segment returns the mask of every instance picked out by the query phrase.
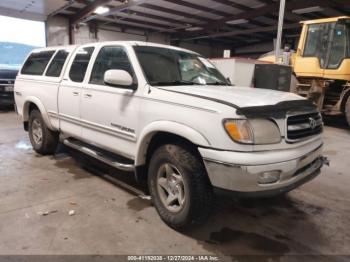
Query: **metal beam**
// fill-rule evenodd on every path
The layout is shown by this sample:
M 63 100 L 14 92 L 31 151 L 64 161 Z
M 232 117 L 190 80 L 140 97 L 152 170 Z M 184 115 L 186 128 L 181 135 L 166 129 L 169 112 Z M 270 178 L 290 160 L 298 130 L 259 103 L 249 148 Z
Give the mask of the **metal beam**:
M 147 4 L 142 4 L 142 7 L 148 8 L 154 10 L 175 15 L 185 17 L 183 18 L 193 19 L 205 22 L 212 21 L 216 21 L 212 19 L 209 19 L 206 17 L 180 11 L 155 5 L 146 3 Z
M 168 17 L 157 15 L 149 13 L 136 10 L 132 10 L 126 9 L 124 10 L 120 10 L 120 11 L 115 14 L 117 14 L 121 13 L 130 15 L 131 16 L 137 16 L 141 18 L 148 18 L 156 20 L 162 21 L 176 25 L 183 25 L 187 23 L 183 22 L 182 22 L 177 19 L 175 19 Z M 65 10 L 77 13 L 80 9 L 76 7 L 70 7 Z M 85 3 L 84 1 L 80 0 L 75 0 L 80 3 Z M 112 9 L 114 6 L 112 7 L 108 5 L 106 5 Z
M 77 1 L 73 0 L 69 0 L 69 2 L 62 7 L 54 11 L 48 15 L 48 18 L 52 17 L 69 8 Z
M 163 0 L 163 1 L 179 5 L 179 6 L 183 6 L 187 7 L 201 11 L 220 16 L 224 18 L 231 15 L 229 11 L 225 12 L 213 9 L 205 6 L 192 3 L 181 0 Z M 234 3 L 230 1 L 226 0 L 218 0 L 220 1 L 215 1 L 223 4 L 224 2 L 226 6 L 227 5 L 230 3 L 231 6 L 237 6 L 242 7 L 242 5 Z M 259 22 L 251 21 L 250 22 L 250 23 L 255 25 L 262 26 L 267 26 L 267 24 Z M 244 10 L 250 10 L 250 8 L 246 7 L 244 7 Z
M 231 14 L 230 13 L 221 11 L 220 10 L 216 10 L 212 8 L 207 7 L 202 5 L 196 4 L 189 2 L 181 0 L 163 0 L 163 1 L 186 7 L 201 11 L 213 14 L 224 17 L 225 17 Z
M 165 17 L 157 15 L 147 13 L 133 10 L 128 10 L 125 12 L 122 13 L 128 14 L 132 16 L 134 15 L 139 17 L 142 18 L 148 18 L 156 20 L 162 21 L 176 25 L 183 25 L 184 23 L 176 19 L 168 18 L 170 17 Z
M 276 44 L 275 53 L 275 62 L 278 63 L 280 58 L 280 52 L 282 41 L 283 22 L 284 18 L 285 6 L 285 0 L 280 0 L 279 16 L 277 34 Z
M 190 40 L 201 39 L 218 37 L 222 37 L 240 35 L 244 35 L 261 32 L 266 32 L 273 31 L 277 30 L 277 25 L 273 25 L 273 26 L 264 27 L 260 27 L 251 29 L 248 29 L 243 31 L 239 31 L 225 32 L 208 35 L 192 37 L 184 39 L 186 40 Z M 283 27 L 285 29 L 297 28 L 301 26 L 300 25 L 299 23 L 296 23 L 292 24 L 288 24 Z
M 163 24 L 160 24 L 151 22 L 143 21 L 136 19 L 126 17 L 122 17 L 117 15 L 115 17 L 111 17 L 97 16 L 96 18 L 97 20 L 108 21 L 112 22 L 117 23 L 120 21 L 128 22 L 131 23 L 136 24 L 140 24 L 140 27 L 149 27 L 161 29 L 167 31 L 173 30 L 171 29 L 174 28 Z
M 279 7 L 279 3 L 271 3 L 273 4 L 263 6 L 249 11 L 240 13 L 232 16 L 217 20 L 211 22 L 201 26 L 204 30 L 198 30 L 196 33 L 198 38 L 203 38 L 212 37 L 216 35 L 212 35 L 208 34 L 209 35 L 200 35 L 211 29 L 215 29 L 227 24 L 225 23 L 232 20 L 245 19 L 254 19 L 255 17 L 262 16 L 273 13 L 278 11 Z M 317 5 L 326 5 L 330 3 L 330 0 L 307 0 L 309 1 L 301 0 L 295 0 L 287 3 L 286 10 L 290 10 L 312 6 Z M 178 36 L 179 40 L 180 39 L 193 36 L 194 32 L 189 33 L 182 30 Z
M 88 5 L 83 8 L 77 13 L 72 17 L 72 24 L 76 24 L 83 21 L 84 20 L 92 14 L 97 7 L 104 5 L 112 1 L 110 0 L 95 0 L 90 4 Z
M 242 11 L 248 11 L 252 9 L 252 8 L 249 7 L 238 3 L 227 0 L 215 0 L 215 2 L 220 3 L 224 5 L 233 7 Z
M 101 16 L 99 17 L 103 16 L 107 17 L 108 16 L 114 15 L 122 11 L 130 9 L 131 7 L 140 5 L 150 0 L 129 0 L 122 3 L 121 4 L 121 5 L 111 8 L 110 11 L 100 15 L 95 15 L 88 17 L 82 21 L 86 22 L 96 18 L 96 17 Z

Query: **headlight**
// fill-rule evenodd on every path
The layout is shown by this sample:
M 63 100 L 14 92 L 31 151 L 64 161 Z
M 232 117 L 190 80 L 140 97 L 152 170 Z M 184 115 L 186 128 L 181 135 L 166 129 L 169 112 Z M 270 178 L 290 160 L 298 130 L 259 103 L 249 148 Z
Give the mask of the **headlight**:
M 240 119 L 236 119 L 230 120 L 224 120 L 224 127 L 229 136 L 235 141 L 240 143 L 249 144 L 269 144 L 278 143 L 281 141 L 281 137 L 279 129 L 277 125 L 273 121 L 266 119 L 252 119 L 248 120 Z

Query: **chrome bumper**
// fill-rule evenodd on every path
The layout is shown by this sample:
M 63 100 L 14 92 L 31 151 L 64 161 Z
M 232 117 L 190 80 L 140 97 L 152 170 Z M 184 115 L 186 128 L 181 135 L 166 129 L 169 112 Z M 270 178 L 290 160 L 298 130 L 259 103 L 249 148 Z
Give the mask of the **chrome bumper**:
M 277 152 L 266 153 L 262 156 L 256 153 L 255 161 L 259 163 L 258 165 L 251 164 L 255 159 L 247 159 L 249 165 L 229 163 L 214 159 L 209 159 L 205 157 L 206 153 L 212 156 L 214 154 L 206 152 L 209 149 L 199 150 L 204 160 L 205 166 L 211 182 L 214 187 L 239 193 L 252 194 L 253 196 L 278 194 L 282 192 L 288 191 L 306 182 L 320 173 L 320 170 L 325 160 L 321 155 L 322 149 L 322 143 L 310 151 L 310 147 L 304 148 L 303 155 L 297 157 L 287 161 L 283 161 L 274 163 L 262 164 L 259 158 L 264 157 L 265 160 L 269 158 L 268 154 L 274 155 Z M 262 174 L 270 173 L 272 172 L 278 173 L 278 178 L 274 181 L 266 183 L 261 181 Z M 227 152 L 218 151 L 216 157 L 221 154 L 225 154 L 224 158 L 227 159 Z M 252 153 L 249 153 L 249 157 L 252 158 Z M 288 151 L 282 153 L 288 155 Z M 237 152 L 233 152 L 234 156 Z M 246 154 L 244 153 L 237 153 L 240 154 Z

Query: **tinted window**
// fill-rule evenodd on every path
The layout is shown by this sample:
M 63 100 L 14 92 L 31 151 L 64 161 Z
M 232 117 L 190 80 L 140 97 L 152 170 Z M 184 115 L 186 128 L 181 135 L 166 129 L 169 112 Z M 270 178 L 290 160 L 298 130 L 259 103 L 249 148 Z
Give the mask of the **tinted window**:
M 230 85 L 225 78 L 215 67 L 209 60 L 194 53 L 160 47 L 144 46 L 135 46 L 134 48 L 139 61 L 148 82 L 152 85 L 160 86 L 183 85 Z
M 46 67 L 55 51 L 43 51 L 41 52 L 36 52 L 31 54 L 25 63 L 21 71 L 22 74 L 37 75 L 42 75 L 45 70 Z
M 63 66 L 69 53 L 69 52 L 65 50 L 61 50 L 57 52 L 49 66 L 47 71 L 46 72 L 46 76 L 59 77 L 61 73 Z
M 102 48 L 99 53 L 97 57 L 91 74 L 90 83 L 95 84 L 104 85 L 104 74 L 107 70 L 114 69 L 123 70 L 127 71 L 130 75 L 134 77 L 134 73 L 126 52 L 124 48 L 122 47 L 111 46 L 107 46 Z
M 326 61 L 327 57 L 327 51 L 329 44 L 329 36 L 331 35 L 330 30 L 334 23 L 323 23 L 319 24 L 313 24 L 308 26 L 308 31 L 305 46 L 304 52 L 303 56 L 308 57 L 318 57 L 321 68 L 324 68 L 325 66 Z
M 331 48 L 330 50 L 331 54 L 329 57 L 328 65 L 327 68 L 331 69 L 335 69 L 339 67 L 342 62 L 344 58 L 350 57 L 350 20 L 346 20 L 336 24 L 333 35 L 333 40 L 331 43 Z
M 79 49 L 77 53 L 70 69 L 69 76 L 72 81 L 77 82 L 82 82 L 84 78 L 90 59 L 94 49 L 94 47 L 87 47 Z

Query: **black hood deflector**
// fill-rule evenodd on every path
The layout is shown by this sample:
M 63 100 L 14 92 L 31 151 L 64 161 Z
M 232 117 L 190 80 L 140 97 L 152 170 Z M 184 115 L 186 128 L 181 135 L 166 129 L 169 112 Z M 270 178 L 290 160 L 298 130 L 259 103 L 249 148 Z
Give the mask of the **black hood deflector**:
M 239 108 L 237 111 L 237 114 L 246 116 L 248 118 L 270 118 L 268 117 L 277 118 L 285 118 L 288 112 L 304 112 L 317 111 L 316 106 L 311 102 L 307 100 L 293 100 L 289 101 L 283 101 L 273 105 L 246 107 Z

